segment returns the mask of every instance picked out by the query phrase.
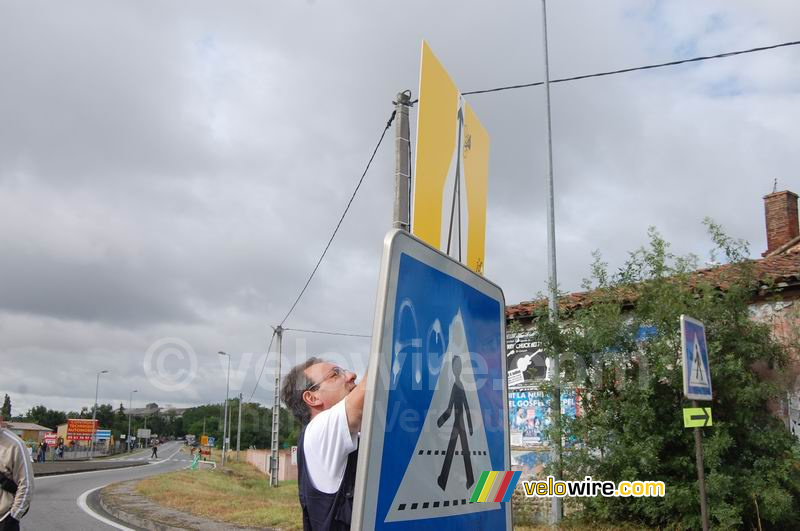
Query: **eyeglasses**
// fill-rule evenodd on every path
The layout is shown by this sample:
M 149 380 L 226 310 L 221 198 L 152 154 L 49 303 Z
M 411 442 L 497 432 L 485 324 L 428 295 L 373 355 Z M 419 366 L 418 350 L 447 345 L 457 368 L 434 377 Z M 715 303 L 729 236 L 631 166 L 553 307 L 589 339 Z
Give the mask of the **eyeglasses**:
M 304 391 L 313 391 L 326 381 L 332 378 L 336 378 L 349 372 L 351 372 L 347 370 L 337 366 L 337 367 L 332 368 L 330 372 L 320 381 L 316 383 L 311 383 L 306 387 Z

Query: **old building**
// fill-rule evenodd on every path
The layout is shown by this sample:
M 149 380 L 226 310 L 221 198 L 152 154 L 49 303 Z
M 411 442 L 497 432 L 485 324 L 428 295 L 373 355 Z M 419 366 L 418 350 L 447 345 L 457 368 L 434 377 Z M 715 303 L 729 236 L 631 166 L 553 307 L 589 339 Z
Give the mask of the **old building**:
M 764 196 L 767 250 L 762 253 L 762 258 L 752 260 L 759 287 L 753 291 L 750 306 L 752 319 L 769 324 L 775 338 L 789 345 L 800 345 L 800 221 L 798 217 L 798 195 L 790 191 L 781 191 Z M 547 377 L 547 365 L 544 357 L 537 347 L 536 338 L 524 330 L 529 328 L 535 312 L 547 304 L 547 300 L 537 300 L 506 306 L 506 315 L 509 332 L 507 336 L 509 391 L 535 389 L 538 382 Z M 775 407 L 775 413 L 781 417 L 792 432 L 800 439 L 800 352 L 791 350 L 793 361 L 788 372 L 790 381 L 786 383 L 786 399 Z M 724 291 L 732 270 L 730 265 L 724 265 L 695 271 L 693 275 L 699 281 L 707 281 Z M 559 302 L 561 309 L 572 310 L 590 305 L 593 298 L 593 292 L 576 292 L 564 296 Z M 627 298 L 619 302 L 624 305 L 636 304 L 635 298 Z M 765 377 L 771 377 L 768 368 L 764 368 Z M 576 409 L 579 415 L 579 402 Z

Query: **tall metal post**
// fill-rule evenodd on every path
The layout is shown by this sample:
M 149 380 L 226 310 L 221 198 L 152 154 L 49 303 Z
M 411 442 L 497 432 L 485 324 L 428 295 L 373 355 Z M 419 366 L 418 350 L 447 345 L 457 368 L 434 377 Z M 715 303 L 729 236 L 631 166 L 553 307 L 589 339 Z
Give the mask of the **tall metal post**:
M 96 414 L 98 403 L 99 381 L 100 375 L 108 372 L 108 370 L 102 370 L 97 373 L 96 380 L 96 391 L 94 404 L 92 416 L 92 439 L 90 445 L 90 459 L 93 459 L 96 439 L 96 427 L 95 422 L 96 418 Z
M 228 411 L 229 389 L 230 363 L 230 355 L 220 350 L 217 354 L 227 356 L 228 360 L 228 366 L 226 382 L 226 394 L 224 406 L 222 451 L 222 458 L 221 465 L 224 469 L 226 461 L 226 440 L 228 432 Z
M 242 415 L 242 402 L 243 396 L 241 392 L 239 395 L 239 407 L 238 411 L 237 432 L 236 457 L 237 463 L 239 462 L 240 452 L 241 423 Z
M 408 90 L 398 93 L 396 102 L 395 127 L 396 138 L 395 143 L 396 164 L 395 175 L 395 193 L 393 227 L 407 231 L 410 231 L 410 147 L 409 112 L 411 93 Z
M 280 391 L 281 367 L 282 335 L 283 329 L 279 324 L 275 329 L 277 340 L 276 373 L 274 387 L 274 400 L 272 414 L 271 454 L 270 461 L 270 484 L 273 488 L 278 486 L 279 456 L 279 438 L 280 416 Z
M 128 421 L 129 419 L 128 426 L 127 437 L 126 442 L 129 453 L 131 449 L 131 423 L 132 411 L 131 413 L 132 407 L 132 394 L 138 392 L 138 390 L 132 390 L 130 393 L 129 400 Z
M 546 0 L 542 0 L 542 16 L 545 81 L 544 85 L 545 91 L 547 138 L 547 161 L 548 165 L 547 186 L 548 191 L 547 210 L 548 221 L 547 225 L 549 304 L 549 319 L 555 324 L 558 320 L 558 293 L 555 238 L 553 159 L 552 138 L 549 63 Z M 558 352 L 551 352 L 551 383 L 553 387 L 553 393 L 551 399 L 551 423 L 556 429 L 551 441 L 551 458 L 555 468 L 554 480 L 561 480 L 561 410 L 560 365 Z M 551 524 L 558 524 L 562 518 L 562 499 L 554 496 L 551 503 Z

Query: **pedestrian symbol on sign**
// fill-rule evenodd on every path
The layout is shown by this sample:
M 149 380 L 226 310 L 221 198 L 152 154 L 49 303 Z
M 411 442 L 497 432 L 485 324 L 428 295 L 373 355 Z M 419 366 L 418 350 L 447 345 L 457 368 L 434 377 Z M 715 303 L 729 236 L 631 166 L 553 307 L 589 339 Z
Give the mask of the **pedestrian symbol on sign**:
M 448 420 L 453 412 L 454 422 L 442 469 L 437 481 L 442 490 L 446 490 L 446 488 L 456 444 L 460 440 L 465 469 L 467 477 L 466 488 L 470 488 L 474 482 L 474 476 L 471 463 L 469 446 L 464 425 L 464 416 L 466 415 L 470 436 L 473 436 L 473 427 L 468 403 L 461 379 L 461 357 L 455 356 L 452 362 L 452 371 L 455 377 L 455 381 L 452 389 L 450 401 L 447 408 L 437 421 L 437 426 L 441 428 L 444 423 Z
M 692 364 L 689 383 L 692 386 L 708 387 L 709 383 L 706 370 L 699 355 L 694 355 L 692 358 Z M 700 353 L 700 344 L 697 335 L 695 335 L 692 351 L 695 353 Z

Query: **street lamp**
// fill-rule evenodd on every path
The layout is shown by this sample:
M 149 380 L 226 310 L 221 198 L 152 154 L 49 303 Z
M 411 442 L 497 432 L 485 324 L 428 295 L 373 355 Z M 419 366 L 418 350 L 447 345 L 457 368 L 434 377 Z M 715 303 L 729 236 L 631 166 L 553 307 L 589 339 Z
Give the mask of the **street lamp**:
M 139 390 L 132 390 L 130 393 L 128 415 L 129 419 L 128 425 L 127 440 L 128 452 L 132 451 L 131 450 L 131 431 L 132 401 L 132 397 L 133 393 L 137 393 Z
M 91 444 L 90 459 L 92 459 L 94 452 L 96 437 L 96 423 L 95 425 L 98 398 L 99 384 L 99 379 L 101 374 L 104 374 L 110 372 L 107 370 L 102 370 L 97 373 L 96 382 L 96 391 L 94 405 L 93 409 L 92 424 L 92 439 Z
M 228 367 L 226 383 L 226 395 L 224 407 L 223 432 L 222 464 L 220 465 L 224 468 L 226 459 L 225 454 L 227 432 L 228 402 L 229 387 L 230 365 L 230 355 L 223 351 L 219 351 L 218 354 L 219 355 L 227 356 L 228 360 Z

